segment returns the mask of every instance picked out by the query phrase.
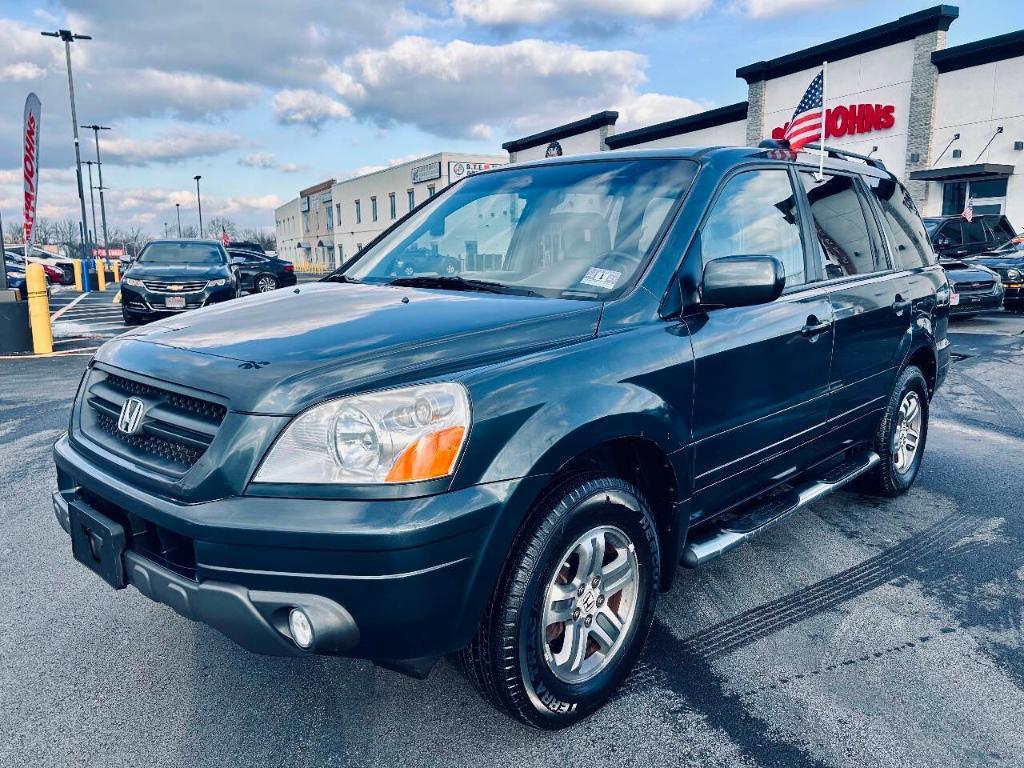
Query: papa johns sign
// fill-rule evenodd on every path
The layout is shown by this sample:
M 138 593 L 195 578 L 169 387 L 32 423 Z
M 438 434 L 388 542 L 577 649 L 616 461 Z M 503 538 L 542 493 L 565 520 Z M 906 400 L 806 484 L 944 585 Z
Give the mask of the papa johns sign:
M 894 106 L 890 105 L 862 103 L 838 106 L 826 110 L 826 138 L 891 129 L 894 124 Z M 788 123 L 772 130 L 772 139 L 782 139 Z

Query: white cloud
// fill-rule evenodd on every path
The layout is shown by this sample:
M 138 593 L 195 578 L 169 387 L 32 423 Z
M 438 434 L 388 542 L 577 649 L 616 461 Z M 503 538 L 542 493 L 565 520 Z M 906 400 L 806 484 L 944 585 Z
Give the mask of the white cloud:
M 244 145 L 243 139 L 236 134 L 220 131 L 187 129 L 176 133 L 138 139 L 114 135 L 105 139 L 102 146 L 105 157 L 125 165 L 146 165 L 154 162 L 163 163 L 175 162 L 190 158 L 217 155 Z
M 130 114 L 134 116 L 171 116 L 193 119 L 203 118 L 252 105 L 261 97 L 261 89 L 254 84 L 233 82 L 219 77 L 183 72 L 174 72 L 146 68 L 120 73 L 110 73 L 115 80 L 93 80 L 87 89 L 94 97 L 93 101 L 109 105 L 104 111 L 115 116 Z
M 588 50 L 573 44 L 527 39 L 501 45 L 486 45 L 457 40 L 444 44 L 422 37 L 404 37 L 384 49 L 366 49 L 345 59 L 343 68 L 331 68 L 325 78 L 355 115 L 386 126 L 396 123 L 412 124 L 440 136 L 479 138 L 491 136 L 494 128 L 517 131 L 542 125 L 551 125 L 632 97 L 644 79 L 645 57 L 626 50 Z
M 335 179 L 343 180 L 357 177 L 372 173 L 409 162 L 424 156 L 425 153 L 410 153 L 402 156 L 391 158 L 382 164 L 375 164 L 365 165 L 343 171 L 335 175 Z
M 306 170 L 305 166 L 294 163 L 279 163 L 273 154 L 265 152 L 255 152 L 243 156 L 238 159 L 239 166 L 270 170 L 278 170 L 285 173 L 298 173 Z
M 328 95 L 307 89 L 279 91 L 273 98 L 272 109 L 276 119 L 283 124 L 296 124 L 305 125 L 318 131 L 327 122 L 345 119 L 352 115 L 348 107 Z
M 737 0 L 732 6 L 732 10 L 754 18 L 767 18 L 821 8 L 840 4 L 840 0 Z
M 462 19 L 486 26 L 538 25 L 564 21 L 576 21 L 583 15 L 607 19 L 678 20 L 692 18 L 707 10 L 713 0 L 517 0 L 453 0 L 452 9 L 455 15 Z
M 0 81 L 21 81 L 37 79 L 42 77 L 47 73 L 45 69 L 32 62 L 23 61 L 21 62 L 15 62 L 0 66 Z
M 615 128 L 620 131 L 649 125 L 688 116 L 709 109 L 710 105 L 687 98 L 655 93 L 641 93 L 613 105 L 620 115 Z

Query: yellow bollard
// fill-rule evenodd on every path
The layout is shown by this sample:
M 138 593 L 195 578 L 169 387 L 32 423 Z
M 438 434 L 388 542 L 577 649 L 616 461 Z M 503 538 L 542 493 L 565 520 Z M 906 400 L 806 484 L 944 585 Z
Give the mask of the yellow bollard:
M 112 267 L 113 271 L 113 276 L 114 282 L 120 282 L 120 260 L 115 260 Z
M 97 289 L 100 291 L 104 291 L 106 287 L 105 267 L 102 259 L 96 259 L 94 262 L 96 266 L 97 282 Z
M 81 260 L 77 259 L 72 260 L 74 279 L 74 286 L 76 291 L 82 292 L 83 288 L 82 277 L 82 265 Z
M 33 341 L 33 346 L 35 354 L 50 354 L 53 350 L 52 331 L 50 317 L 45 272 L 39 263 L 29 263 L 26 270 L 26 283 L 28 298 L 29 317 Z

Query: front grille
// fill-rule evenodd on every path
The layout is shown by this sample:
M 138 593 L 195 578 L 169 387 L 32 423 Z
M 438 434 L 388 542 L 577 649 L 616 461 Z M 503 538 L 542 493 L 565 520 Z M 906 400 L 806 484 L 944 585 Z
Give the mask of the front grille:
M 204 280 L 182 281 L 177 282 L 173 281 L 144 280 L 143 282 L 146 289 L 152 292 L 167 293 L 182 293 L 199 292 L 205 289 L 208 282 Z
M 972 294 L 989 293 L 993 291 L 995 284 L 993 279 L 988 281 L 967 281 L 954 283 L 954 289 L 957 293 L 966 294 Z
M 107 372 L 97 368 L 91 372 L 85 395 L 86 408 L 82 411 L 81 429 L 92 439 L 114 453 L 172 476 L 180 476 L 199 461 L 213 440 L 228 410 L 224 404 L 121 375 Z M 141 400 L 144 406 L 142 421 L 133 433 L 122 431 L 118 424 L 122 408 L 129 397 Z

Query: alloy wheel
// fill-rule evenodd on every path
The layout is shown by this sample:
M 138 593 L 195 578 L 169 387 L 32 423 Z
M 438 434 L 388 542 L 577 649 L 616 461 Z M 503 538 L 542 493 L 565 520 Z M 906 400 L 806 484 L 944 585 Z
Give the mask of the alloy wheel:
M 894 428 L 892 450 L 893 462 L 897 471 L 904 474 L 910 470 L 913 464 L 919 448 L 923 416 L 923 412 L 919 394 L 913 390 L 909 390 L 904 396 L 900 404 L 897 420 Z
M 552 674 L 565 683 L 576 684 L 589 680 L 606 668 L 622 647 L 634 620 L 639 579 L 639 568 L 634 545 L 623 531 L 613 526 L 602 526 L 590 530 L 578 538 L 564 553 L 544 595 L 540 632 L 544 658 Z
M 257 282 L 257 292 L 270 292 L 276 288 L 276 284 L 273 278 L 267 277 L 266 276 L 260 278 Z

